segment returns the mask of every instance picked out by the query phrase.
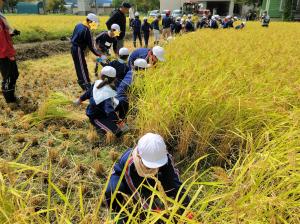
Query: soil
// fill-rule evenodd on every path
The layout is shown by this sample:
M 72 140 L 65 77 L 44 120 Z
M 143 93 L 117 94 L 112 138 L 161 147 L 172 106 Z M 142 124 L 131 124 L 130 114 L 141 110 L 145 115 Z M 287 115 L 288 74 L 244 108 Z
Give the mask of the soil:
M 17 56 L 16 57 L 18 61 L 23 61 L 32 59 L 36 59 L 53 55 L 66 52 L 69 51 L 71 46 L 70 41 L 66 41 L 57 40 L 53 41 L 41 42 L 34 43 L 30 43 L 20 44 L 15 45 L 15 48 L 17 52 Z
M 16 57 L 18 61 L 24 61 L 32 59 L 37 59 L 54 55 L 67 52 L 70 52 L 71 44 L 69 38 L 64 37 L 59 40 L 40 42 L 31 43 L 15 44 L 14 46 L 17 52 L 17 56 Z M 128 40 L 132 38 L 132 33 L 127 33 L 124 40 Z

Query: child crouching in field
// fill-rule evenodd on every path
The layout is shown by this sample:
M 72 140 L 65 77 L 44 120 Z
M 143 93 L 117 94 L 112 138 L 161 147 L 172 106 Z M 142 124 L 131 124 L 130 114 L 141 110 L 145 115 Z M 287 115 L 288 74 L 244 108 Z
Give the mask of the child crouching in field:
M 182 183 L 179 178 L 179 171 L 174 167 L 174 163 L 171 156 L 168 152 L 163 138 L 159 134 L 148 133 L 142 137 L 134 148 L 130 148 L 123 154 L 115 165 L 107 187 L 105 192 L 106 200 L 106 204 L 112 214 L 112 217 L 115 218 L 113 213 L 117 214 L 121 212 L 122 206 L 127 202 L 128 198 L 133 196 L 134 203 L 141 203 L 142 208 L 146 211 L 161 211 L 165 209 L 163 204 L 160 199 L 155 197 L 153 203 L 151 203 L 151 197 L 152 193 L 151 188 L 157 188 L 158 191 L 175 200 L 180 201 L 185 208 L 190 204 L 190 197 L 186 194 L 186 190 L 182 187 Z M 127 223 L 127 217 L 124 216 L 118 219 L 116 223 Z M 193 215 L 190 211 L 187 215 L 187 219 L 193 219 Z M 183 209 L 180 208 L 176 213 L 183 214 Z M 141 217 L 142 221 L 145 218 Z
M 122 136 L 125 131 L 124 127 L 122 128 L 120 124 L 118 115 L 116 114 L 115 109 L 117 107 L 118 101 L 114 98 L 117 94 L 114 88 L 114 84 L 116 77 L 116 71 L 113 67 L 109 66 L 105 66 L 101 72 L 101 78 L 95 82 L 93 86 L 82 95 L 75 103 L 79 105 L 84 101 L 89 99 L 90 102 L 86 110 L 86 113 L 94 127 L 100 135 L 106 134 L 107 132 L 111 132 L 118 137 Z

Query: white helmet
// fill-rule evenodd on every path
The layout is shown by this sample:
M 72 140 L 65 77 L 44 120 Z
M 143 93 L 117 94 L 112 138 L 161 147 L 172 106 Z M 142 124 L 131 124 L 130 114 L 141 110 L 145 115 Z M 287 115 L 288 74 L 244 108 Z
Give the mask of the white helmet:
M 149 67 L 147 61 L 144 59 L 136 59 L 134 62 L 134 67 L 136 67 L 140 68 L 145 69 Z
M 128 49 L 126 48 L 121 48 L 119 51 L 119 55 L 122 56 L 128 56 L 130 53 Z
M 151 133 L 148 133 L 142 137 L 138 142 L 137 148 L 138 152 L 141 157 L 143 164 L 148 168 L 156 169 L 157 168 L 164 166 L 168 161 L 168 153 L 166 147 L 166 145 L 163 139 L 160 135 Z
M 135 12 L 135 17 L 138 17 L 140 15 L 139 12 Z
M 159 46 L 154 46 L 156 47 L 153 47 L 152 51 L 154 56 L 156 56 L 159 61 L 164 62 L 165 60 L 164 55 L 165 53 L 164 48 L 163 48 Z
M 120 26 L 117 24 L 112 24 L 111 26 L 111 30 L 116 30 L 116 31 L 120 32 Z
M 108 77 L 115 78 L 116 76 L 116 69 L 110 66 L 105 66 L 101 71 L 101 75 L 104 75 Z
M 99 19 L 98 18 L 95 14 L 91 13 L 89 13 L 86 18 L 89 20 L 98 24 L 99 23 Z

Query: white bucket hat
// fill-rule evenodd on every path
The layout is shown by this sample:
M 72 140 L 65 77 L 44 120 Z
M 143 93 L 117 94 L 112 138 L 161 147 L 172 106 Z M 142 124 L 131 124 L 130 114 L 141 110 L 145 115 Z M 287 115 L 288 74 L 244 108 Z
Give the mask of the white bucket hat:
M 117 24 L 112 24 L 111 27 L 112 30 L 116 30 L 116 31 L 120 32 L 120 26 Z
M 144 165 L 148 168 L 155 169 L 164 166 L 168 161 L 168 153 L 166 147 L 166 145 L 163 139 L 160 135 L 151 133 L 148 133 L 142 137 L 138 142 L 137 148 L 140 156 Z
M 134 67 L 136 67 L 144 69 L 148 68 L 149 66 L 146 60 L 144 59 L 136 59 L 134 62 Z
M 91 13 L 89 13 L 86 18 L 91 21 L 96 23 L 99 24 L 99 20 L 97 16 L 95 14 Z
M 155 48 L 154 46 L 152 50 L 154 55 L 155 56 L 156 56 L 159 61 L 164 62 L 165 60 L 164 55 L 165 53 L 164 48 L 163 48 L 159 46 L 155 46 Z
M 116 76 L 116 69 L 110 66 L 105 66 L 101 71 L 101 75 L 104 75 L 108 77 L 115 78 Z
M 126 56 L 130 54 L 129 50 L 126 48 L 121 48 L 119 51 L 119 55 L 122 56 Z

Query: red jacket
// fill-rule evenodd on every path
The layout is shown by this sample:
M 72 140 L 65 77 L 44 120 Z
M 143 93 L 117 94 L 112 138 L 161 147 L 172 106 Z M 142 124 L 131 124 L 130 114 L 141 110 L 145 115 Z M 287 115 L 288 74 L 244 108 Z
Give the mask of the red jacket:
M 10 58 L 15 56 L 16 54 L 16 52 L 13 46 L 13 44 L 11 36 L 10 36 L 8 27 L 5 24 L 3 20 L 4 19 L 0 17 L 0 58 Z

